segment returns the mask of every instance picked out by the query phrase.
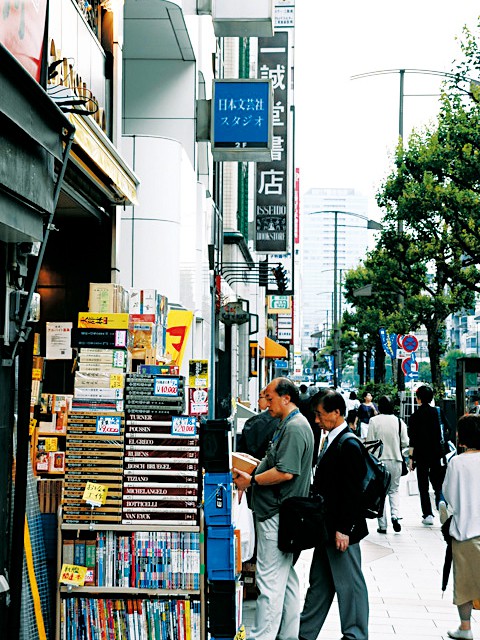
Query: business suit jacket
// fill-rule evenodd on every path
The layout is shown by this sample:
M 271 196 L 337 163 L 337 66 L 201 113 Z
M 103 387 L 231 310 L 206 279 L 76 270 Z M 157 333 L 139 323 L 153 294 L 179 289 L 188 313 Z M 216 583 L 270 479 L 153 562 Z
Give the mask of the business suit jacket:
M 339 440 L 342 435 L 351 431 L 347 426 L 331 443 L 319 461 L 314 478 L 314 488 L 324 498 L 326 513 L 326 523 L 329 542 L 335 541 L 335 532 L 338 531 L 350 537 L 350 544 L 357 543 L 368 534 L 368 528 L 365 519 L 362 514 L 361 501 L 361 485 L 367 469 L 361 442 L 355 438 L 349 438 L 344 441 L 339 451 Z
M 441 435 L 440 425 L 436 408 L 426 404 L 421 404 L 410 417 L 409 421 L 408 430 L 410 445 L 413 449 L 413 459 L 417 464 L 428 465 L 437 462 L 444 456 L 440 445 Z M 443 411 L 441 412 L 442 419 L 447 428 L 447 423 Z

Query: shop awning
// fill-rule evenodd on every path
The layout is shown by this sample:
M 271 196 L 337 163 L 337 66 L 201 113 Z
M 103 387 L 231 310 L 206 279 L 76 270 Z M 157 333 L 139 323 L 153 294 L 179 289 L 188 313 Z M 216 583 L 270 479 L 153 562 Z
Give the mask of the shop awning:
M 71 152 L 71 161 L 93 181 L 100 190 L 104 192 L 113 204 L 123 204 L 127 205 L 138 204 L 136 190 L 139 180 L 120 156 L 114 146 L 105 134 L 93 120 L 76 114 L 68 114 L 69 119 L 75 127 L 74 143 Z
M 65 164 L 65 148 L 74 128 L 64 115 L 35 80 L 0 42 L 0 240 L 4 242 L 40 242 L 44 236 L 43 218 L 55 210 L 55 195 L 59 178 L 55 170 L 55 160 Z
M 288 358 L 288 350 L 277 342 L 270 338 L 265 337 L 265 352 L 264 354 L 265 358 Z

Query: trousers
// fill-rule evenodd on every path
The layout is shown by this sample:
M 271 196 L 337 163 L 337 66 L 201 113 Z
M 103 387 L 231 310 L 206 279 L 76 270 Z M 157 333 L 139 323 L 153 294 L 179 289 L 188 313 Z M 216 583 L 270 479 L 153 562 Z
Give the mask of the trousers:
M 360 544 L 351 544 L 345 552 L 337 551 L 334 545 L 330 543 L 315 548 L 310 571 L 309 586 L 306 596 L 304 607 L 300 617 L 300 638 L 307 640 L 316 640 L 322 628 L 331 606 L 335 593 L 337 594 L 342 633 L 344 638 L 351 640 L 368 640 L 368 622 L 369 612 L 368 593 L 361 566 Z
M 257 546 L 256 569 L 256 581 L 260 593 L 257 599 L 254 625 L 250 637 L 254 640 L 298 640 L 300 608 L 300 597 L 299 580 L 293 564 L 293 554 L 281 552 L 278 548 L 278 536 L 279 514 L 261 522 L 256 521 Z
M 387 495 L 389 501 L 391 518 L 399 518 L 400 516 L 399 508 L 400 502 L 399 490 L 401 474 L 401 461 L 387 459 L 383 461 L 385 466 L 391 475 L 391 483 Z M 378 526 L 382 529 L 387 529 L 387 517 L 386 513 L 387 509 L 386 499 L 383 513 L 381 518 L 378 518 Z
M 429 492 L 429 481 L 432 485 L 435 496 L 435 503 L 437 508 L 442 495 L 442 486 L 446 472 L 446 466 L 442 466 L 439 460 L 432 462 L 417 462 L 416 470 L 419 493 L 423 518 L 433 514 Z

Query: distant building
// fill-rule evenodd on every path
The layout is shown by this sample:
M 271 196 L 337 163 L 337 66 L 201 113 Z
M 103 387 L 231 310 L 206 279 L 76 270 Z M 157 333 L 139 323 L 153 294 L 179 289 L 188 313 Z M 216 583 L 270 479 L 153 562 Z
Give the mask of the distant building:
M 337 211 L 337 282 L 340 292 L 340 283 L 345 271 L 354 267 L 364 258 L 367 250 L 369 236 L 366 228 L 367 212 L 367 198 L 348 188 L 312 188 L 303 195 L 303 208 L 301 230 L 301 278 L 302 316 L 301 320 L 302 334 L 302 352 L 306 352 L 310 345 L 322 346 L 332 325 L 334 269 L 334 251 L 335 211 Z M 311 333 L 322 331 L 322 338 L 311 340 Z M 338 298 L 339 312 L 344 308 L 340 294 Z

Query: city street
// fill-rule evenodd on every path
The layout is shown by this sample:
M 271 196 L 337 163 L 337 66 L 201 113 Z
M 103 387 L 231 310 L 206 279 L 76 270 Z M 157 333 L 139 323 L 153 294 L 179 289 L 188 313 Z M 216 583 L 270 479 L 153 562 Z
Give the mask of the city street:
M 407 482 L 412 474 L 402 478 L 401 491 L 402 532 L 395 534 L 390 526 L 387 535 L 377 534 L 377 521 L 369 521 L 370 535 L 361 542 L 364 572 L 368 587 L 370 606 L 369 640 L 383 640 L 388 637 L 397 640 L 423 640 L 433 638 L 448 640 L 447 629 L 456 629 L 459 625 L 457 610 L 452 603 L 452 574 L 442 600 L 441 579 L 446 545 L 440 530 L 438 516 L 435 511 L 435 524 L 429 527 L 422 525 L 418 495 L 409 495 Z M 337 604 L 335 600 L 326 622 L 319 636 L 319 640 L 339 640 L 341 636 Z M 305 551 L 296 565 L 304 594 L 307 588 L 311 551 Z M 244 620 L 249 638 L 249 628 L 253 620 L 254 602 L 250 601 L 244 603 Z M 472 629 L 474 637 L 480 638 L 480 611 L 474 611 Z

